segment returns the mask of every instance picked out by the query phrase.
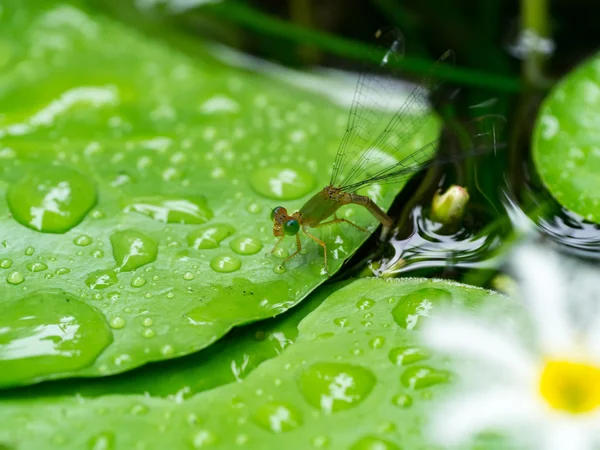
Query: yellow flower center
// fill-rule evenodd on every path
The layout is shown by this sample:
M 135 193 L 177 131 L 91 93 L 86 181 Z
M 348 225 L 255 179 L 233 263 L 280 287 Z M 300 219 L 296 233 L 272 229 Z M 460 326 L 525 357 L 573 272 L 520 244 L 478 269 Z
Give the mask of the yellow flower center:
M 590 365 L 565 361 L 551 361 L 547 362 L 542 372 L 540 380 L 540 392 L 542 396 L 553 408 L 575 414 L 589 412 L 600 406 L 600 368 Z

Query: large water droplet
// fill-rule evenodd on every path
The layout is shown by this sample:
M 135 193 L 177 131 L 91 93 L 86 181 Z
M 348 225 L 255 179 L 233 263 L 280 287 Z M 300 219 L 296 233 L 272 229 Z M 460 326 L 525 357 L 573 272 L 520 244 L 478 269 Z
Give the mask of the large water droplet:
M 240 269 L 242 264 L 241 260 L 233 256 L 228 256 L 224 255 L 222 256 L 218 256 L 212 259 L 210 263 L 210 266 L 214 271 L 222 273 L 229 273 L 234 272 Z
M 252 255 L 258 253 L 262 249 L 263 245 L 261 241 L 257 239 L 250 237 L 239 237 L 239 238 L 232 240 L 230 244 L 230 248 L 236 253 L 243 255 Z
M 134 199 L 130 204 L 125 207 L 125 212 L 137 212 L 150 217 L 158 221 L 169 223 L 194 224 L 202 224 L 213 218 L 213 212 L 208 206 L 206 198 L 202 196 L 194 196 L 196 197 L 179 198 L 149 197 Z
M 418 290 L 404 296 L 399 299 L 397 305 L 392 312 L 394 319 L 398 325 L 409 330 L 417 329 L 421 327 L 424 318 L 430 316 L 434 308 L 438 308 L 443 305 L 449 305 L 452 300 L 452 294 L 445 290 L 430 288 Z
M 96 271 L 88 275 L 85 281 L 86 285 L 92 289 L 104 289 L 117 283 L 118 279 L 114 270 L 110 269 L 102 270 Z
M 80 246 L 87 246 L 91 244 L 92 243 L 92 239 L 90 236 L 86 235 L 80 235 L 73 239 L 74 244 Z
M 316 181 L 312 174 L 298 167 L 294 168 L 281 165 L 274 165 L 256 170 L 251 176 L 250 183 L 254 190 L 265 197 L 280 200 L 290 200 L 302 197 L 310 193 L 315 187 Z
M 291 405 L 277 402 L 272 402 L 263 405 L 257 410 L 252 419 L 260 426 L 265 429 L 274 433 L 281 433 L 290 431 L 299 427 L 303 423 L 301 413 Z
M 376 381 L 375 377 L 370 370 L 360 366 L 338 363 L 317 363 L 309 367 L 302 375 L 300 381 L 301 391 L 308 403 L 328 413 L 347 409 L 355 406 L 363 400 L 372 390 Z
M 18 271 L 13 271 L 7 275 L 6 280 L 9 284 L 11 284 L 15 285 L 23 283 L 25 279 L 22 273 Z
M 450 377 L 450 373 L 447 371 L 438 370 L 428 366 L 412 366 L 407 368 L 401 376 L 401 383 L 408 388 L 415 389 L 421 389 L 438 384 L 447 382 Z
M 426 359 L 430 357 L 430 353 L 420 348 L 412 346 L 400 346 L 402 347 L 397 347 L 391 350 L 388 356 L 390 361 L 398 366 L 407 365 Z
M 192 442 L 193 448 L 205 448 L 213 445 L 218 442 L 218 437 L 214 433 L 209 430 L 204 429 L 196 432 L 193 437 Z
M 17 182 L 11 185 L 6 196 L 9 208 L 14 218 L 20 223 L 35 230 L 48 233 L 64 233 L 80 223 L 97 201 L 96 189 L 90 177 L 65 167 L 55 166 L 34 169 L 20 178 Z
M 0 318 L 0 385 L 5 386 L 37 379 L 46 375 L 62 372 L 77 370 L 92 364 L 103 349 L 111 343 L 112 335 L 104 316 L 94 308 L 78 300 L 74 296 L 58 290 L 36 292 L 19 300 L 4 304 Z
M 146 234 L 136 230 L 129 229 L 116 232 L 111 235 L 110 239 L 112 246 L 114 258 L 120 271 L 132 271 L 156 260 L 158 250 L 158 246 L 155 240 Z
M 5 269 L 7 269 L 11 267 L 13 263 L 11 259 L 6 258 L 0 260 L 0 268 Z
M 394 443 L 390 441 L 381 439 L 374 436 L 365 436 L 359 440 L 353 445 L 350 448 L 350 450 L 400 450 L 400 447 Z
M 35 262 L 33 263 L 28 263 L 26 267 L 32 272 L 39 272 L 48 269 L 48 267 L 45 263 L 39 262 Z
M 221 224 L 215 224 L 215 225 L 204 227 L 191 232 L 187 236 L 187 241 L 189 246 L 196 249 L 209 249 L 218 248 L 221 241 L 234 233 L 235 229 L 229 225 Z

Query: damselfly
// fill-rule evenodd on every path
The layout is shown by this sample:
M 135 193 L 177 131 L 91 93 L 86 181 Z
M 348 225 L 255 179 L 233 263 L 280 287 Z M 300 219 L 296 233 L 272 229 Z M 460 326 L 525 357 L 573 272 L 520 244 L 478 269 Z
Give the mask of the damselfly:
M 344 205 L 355 204 L 365 207 L 383 226 L 382 240 L 393 226 L 393 221 L 370 197 L 355 193 L 361 188 L 376 183 L 383 184 L 396 183 L 407 178 L 426 167 L 458 159 L 432 160 L 437 151 L 438 140 L 431 142 L 408 156 L 389 164 L 385 161 L 393 158 L 409 143 L 426 122 L 430 109 L 428 98 L 429 92 L 436 91 L 440 83 L 435 80 L 435 72 L 441 65 L 451 62 L 453 54 L 448 50 L 434 65 L 430 75 L 414 88 L 402 106 L 391 111 L 387 106 L 397 82 L 390 78 L 382 78 L 366 70 L 360 74 L 349 115 L 347 128 L 335 157 L 330 183 L 310 199 L 296 212 L 290 215 L 285 207 L 279 206 L 272 210 L 273 234 L 279 239 L 271 252 L 272 254 L 286 236 L 296 236 L 296 251 L 285 259 L 282 265 L 298 254 L 302 249 L 299 230 L 324 249 L 324 268 L 329 276 L 326 242 L 310 233 L 306 228 L 318 228 L 339 223 L 345 223 L 365 232 L 369 231 L 344 218 L 337 217 L 337 210 Z M 383 67 L 394 67 L 403 54 L 404 44 L 399 32 L 394 30 L 384 33 L 378 31 L 375 37 L 388 42 L 379 64 Z M 460 158 L 489 151 L 495 146 L 483 148 L 476 143 L 461 153 Z

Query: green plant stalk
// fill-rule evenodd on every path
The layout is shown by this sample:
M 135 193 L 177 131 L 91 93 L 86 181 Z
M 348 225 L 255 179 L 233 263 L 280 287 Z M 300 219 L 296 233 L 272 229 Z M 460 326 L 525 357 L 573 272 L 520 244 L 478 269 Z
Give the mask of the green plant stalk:
M 531 32 L 536 36 L 540 38 L 548 39 L 550 35 L 548 11 L 548 0 L 521 0 L 521 32 Z M 548 84 L 544 72 L 544 65 L 545 55 L 534 49 L 527 53 L 523 66 L 522 75 L 525 82 L 528 86 L 535 87 L 542 87 Z
M 255 31 L 306 44 L 310 44 L 321 49 L 340 56 L 361 61 L 373 61 L 373 56 L 384 53 L 376 51 L 369 45 L 298 26 L 262 13 L 247 6 L 236 2 L 229 2 L 225 4 L 214 4 L 203 7 L 201 11 L 221 19 L 232 21 Z M 441 67 L 438 72 L 439 78 L 461 84 L 488 88 L 505 92 L 518 92 L 521 87 L 520 81 L 515 78 L 469 70 L 457 67 Z M 401 69 L 411 73 L 423 75 L 429 72 L 433 62 L 426 59 L 411 57 L 405 57 L 396 65 Z

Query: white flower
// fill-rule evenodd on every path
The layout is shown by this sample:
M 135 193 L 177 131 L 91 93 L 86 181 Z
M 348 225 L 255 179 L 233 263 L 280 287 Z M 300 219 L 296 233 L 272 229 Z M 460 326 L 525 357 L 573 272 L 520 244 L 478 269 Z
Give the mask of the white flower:
M 530 322 L 529 331 L 520 325 L 508 330 L 506 317 L 497 316 L 492 318 L 465 314 L 432 317 L 423 333 L 426 345 L 436 350 L 456 357 L 457 362 L 464 362 L 459 370 L 464 385 L 450 400 L 436 408 L 430 434 L 440 445 L 449 447 L 469 443 L 478 433 L 489 431 L 502 434 L 514 443 L 527 448 L 550 450 L 558 449 L 581 450 L 598 448 L 600 433 L 600 313 L 597 302 L 600 286 L 597 269 L 594 275 L 590 275 L 590 270 L 582 267 L 574 268 L 570 262 L 554 253 L 527 246 L 518 251 L 514 263 L 515 272 L 521 276 L 520 289 Z M 567 274 L 578 279 L 574 281 L 567 278 Z

